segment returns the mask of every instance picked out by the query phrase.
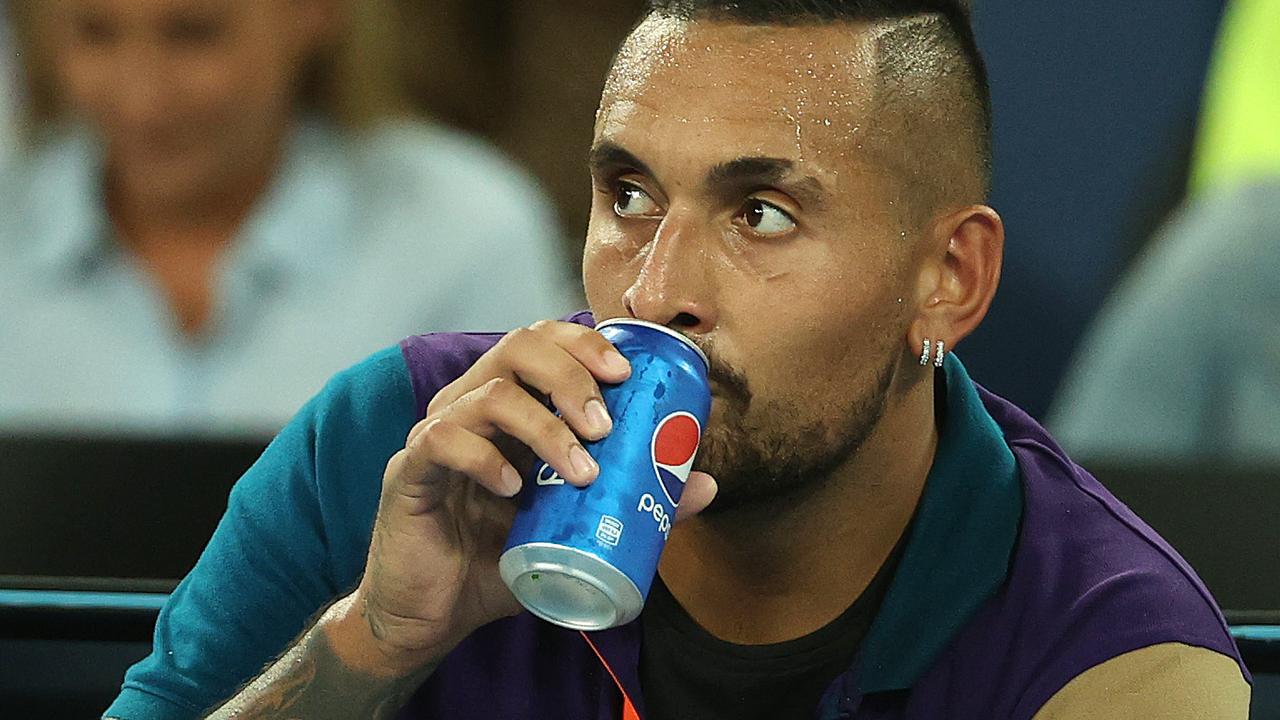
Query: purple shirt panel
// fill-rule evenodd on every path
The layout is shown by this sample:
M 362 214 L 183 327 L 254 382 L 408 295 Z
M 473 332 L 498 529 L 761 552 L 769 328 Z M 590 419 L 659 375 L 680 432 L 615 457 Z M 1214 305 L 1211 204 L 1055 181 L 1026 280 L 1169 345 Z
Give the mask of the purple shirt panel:
M 1104 516 L 1112 514 L 1116 500 L 1094 500 L 1048 483 L 1028 483 L 1023 527 L 1007 584 L 975 614 L 907 695 L 886 707 L 867 706 L 852 717 L 862 720 L 924 720 L 934 718 L 1002 718 L 1024 720 L 1032 717 L 1056 692 L 1085 670 L 1124 653 L 1160 643 L 1175 642 L 1206 648 L 1241 660 L 1212 602 L 1202 598 L 1199 580 L 1187 575 L 1145 533 L 1120 534 Z M 1020 466 L 1056 462 L 1033 448 L 1013 446 Z M 1064 522 L 1076 528 L 1068 537 L 1060 537 Z
M 495 345 L 506 333 L 434 333 L 409 337 L 401 341 L 400 345 L 411 379 L 416 402 L 417 415 L 419 419 L 425 417 L 427 406 L 438 391 L 465 373 L 477 359 Z M 583 311 L 561 319 L 589 327 L 595 326 L 590 313 Z
M 1007 580 L 999 592 L 981 607 L 909 691 L 880 693 L 859 697 L 852 677 L 839 678 L 833 687 L 844 697 L 832 717 L 856 720 L 1029 720 L 1070 680 L 1104 661 L 1144 647 L 1171 642 L 1206 648 L 1235 659 L 1245 679 L 1252 681 L 1214 599 L 1188 564 L 1156 533 L 1084 470 L 1075 465 L 1034 420 L 1014 405 L 978 387 L 984 405 L 1003 430 L 1019 466 L 1024 488 L 1023 520 Z
M 580 633 L 555 627 L 524 612 L 519 616 L 494 622 L 472 634 L 456 648 L 411 699 L 398 717 L 404 720 L 503 720 L 598 719 L 619 720 L 622 711 L 621 694 Z

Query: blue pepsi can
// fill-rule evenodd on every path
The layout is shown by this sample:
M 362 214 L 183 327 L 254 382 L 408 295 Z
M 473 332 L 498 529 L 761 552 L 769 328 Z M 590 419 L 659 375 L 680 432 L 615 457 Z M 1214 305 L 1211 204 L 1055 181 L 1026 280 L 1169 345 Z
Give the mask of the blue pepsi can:
M 522 491 L 512 530 L 499 562 L 500 575 L 516 597 L 534 615 L 561 626 L 579 630 L 598 630 L 625 624 L 639 615 L 650 588 L 709 414 L 711 402 L 705 355 L 683 335 L 661 325 L 630 319 L 617 319 L 602 322 L 595 328 L 631 362 L 631 376 L 621 384 L 602 386 L 602 395 L 613 422 L 612 432 L 602 440 L 583 444 L 600 468 L 596 481 L 584 489 L 568 484 L 546 462 L 536 461 Z

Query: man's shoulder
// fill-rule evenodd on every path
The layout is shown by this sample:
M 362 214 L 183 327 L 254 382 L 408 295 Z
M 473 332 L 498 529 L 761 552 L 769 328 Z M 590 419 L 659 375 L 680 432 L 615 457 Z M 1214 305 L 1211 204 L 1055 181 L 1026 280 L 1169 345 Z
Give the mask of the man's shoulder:
M 1059 449 L 1033 440 L 1011 442 L 1021 472 L 1024 489 L 1024 514 L 1006 588 L 1024 608 L 1037 607 L 1046 613 L 1044 629 L 1083 623 L 1102 632 L 1130 636 L 1147 644 L 1158 642 L 1188 642 L 1195 645 L 1231 646 L 1227 626 L 1209 591 L 1187 562 L 1164 539 L 1085 470 L 1071 462 Z
M 1207 649 L 1240 661 L 1223 617 L 1207 589 L 1184 559 L 1159 535 L 1082 468 L 1073 463 L 1038 423 L 1007 402 L 984 392 L 984 402 L 1004 431 L 1017 462 L 1024 492 L 1022 521 L 1007 577 L 999 593 L 984 606 L 952 647 L 952 668 L 981 667 L 976 658 L 998 645 L 1007 661 L 1006 673 L 997 685 L 1023 688 L 1022 702 L 1036 708 L 1077 675 L 1108 660 L 1150 646 L 1172 642 Z
M 1004 430 L 1018 465 L 1024 491 L 1024 512 L 1006 589 L 1026 605 L 1040 604 L 1063 619 L 1098 612 L 1098 619 L 1123 624 L 1126 611 L 1143 615 L 1145 627 L 1155 635 L 1177 626 L 1203 640 L 1229 637 L 1226 624 L 1208 590 L 1186 561 L 1165 540 L 1083 468 L 1075 464 L 1040 425 L 1008 403 L 995 398 L 987 404 Z M 1169 637 L 1162 640 L 1185 641 L 1187 637 Z

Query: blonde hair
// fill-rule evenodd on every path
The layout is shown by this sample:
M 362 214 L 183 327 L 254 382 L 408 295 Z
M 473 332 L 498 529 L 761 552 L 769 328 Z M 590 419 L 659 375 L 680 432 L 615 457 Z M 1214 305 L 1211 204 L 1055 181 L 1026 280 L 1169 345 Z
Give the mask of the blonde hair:
M 318 112 L 347 130 L 362 130 L 388 119 L 412 114 L 412 105 L 407 94 L 404 43 L 395 0 L 337 0 L 345 21 L 335 40 L 313 59 L 303 73 L 297 107 Z M 12 32 L 21 62 L 21 77 L 24 87 L 23 122 L 27 137 L 60 118 L 65 108 L 60 100 L 47 43 L 42 43 L 37 10 L 48 0 L 7 0 Z

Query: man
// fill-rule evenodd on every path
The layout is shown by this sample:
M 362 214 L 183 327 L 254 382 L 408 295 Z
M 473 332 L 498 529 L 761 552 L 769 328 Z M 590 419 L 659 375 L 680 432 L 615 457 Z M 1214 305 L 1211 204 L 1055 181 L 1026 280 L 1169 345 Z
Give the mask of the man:
M 530 449 L 574 484 L 590 483 L 597 470 L 578 443 L 609 432 L 598 384 L 624 380 L 629 368 L 581 315 L 499 336 L 441 335 L 412 338 L 336 378 L 298 417 L 239 484 L 210 546 L 161 615 L 154 654 L 131 671 L 111 716 L 190 718 L 234 693 L 211 717 L 384 717 L 451 718 L 928 718 L 1245 717 L 1249 680 L 1213 602 L 1184 561 L 1059 450 L 1028 416 L 975 386 L 949 351 L 978 325 L 996 288 L 1003 242 L 1001 219 L 985 204 L 989 125 L 983 73 L 964 13 L 954 2 L 656 0 L 619 53 L 604 90 L 590 158 L 595 186 L 583 281 L 595 319 L 631 316 L 662 323 L 691 337 L 711 357 L 712 416 L 649 602 L 638 623 L 590 635 L 561 630 L 521 613 L 495 568 Z

